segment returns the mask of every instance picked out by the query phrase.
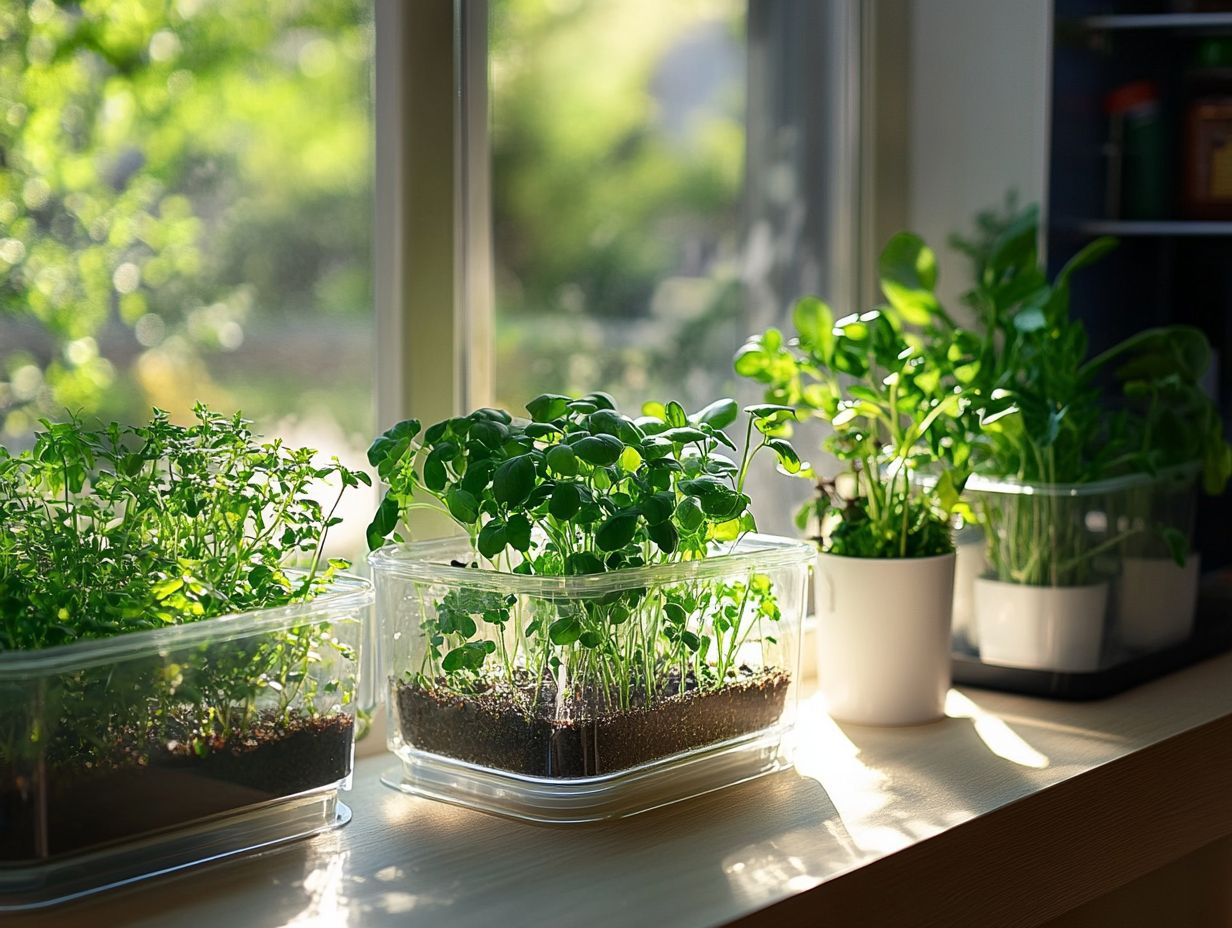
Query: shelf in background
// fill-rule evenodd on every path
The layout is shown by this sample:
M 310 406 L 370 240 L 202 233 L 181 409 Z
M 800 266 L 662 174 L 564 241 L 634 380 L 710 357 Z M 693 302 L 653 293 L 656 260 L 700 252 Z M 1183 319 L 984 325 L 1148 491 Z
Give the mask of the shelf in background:
M 1134 30 L 1158 29 L 1163 30 L 1232 30 L 1232 12 L 1213 12 L 1209 13 L 1137 14 L 1116 14 L 1085 17 L 1078 21 L 1081 27 L 1090 31 Z
M 1089 235 L 1177 237 L 1232 237 L 1232 221 L 1196 221 L 1192 220 L 1156 221 L 1112 220 L 1068 220 L 1058 219 L 1052 224 L 1056 231 Z

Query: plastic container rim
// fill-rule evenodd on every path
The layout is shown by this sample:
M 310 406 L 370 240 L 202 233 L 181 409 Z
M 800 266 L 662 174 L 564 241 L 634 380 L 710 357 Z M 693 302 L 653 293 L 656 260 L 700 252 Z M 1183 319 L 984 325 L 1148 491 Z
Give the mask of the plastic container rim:
M 307 602 L 230 614 L 177 625 L 118 634 L 113 636 L 38 649 L 0 652 L 0 679 L 70 669 L 82 669 L 99 664 L 143 654 L 155 653 L 207 641 L 231 640 L 264 631 L 279 631 L 308 623 L 318 616 L 365 608 L 375 601 L 374 587 L 370 581 L 351 574 L 337 574 L 323 592 Z
M 1105 494 L 1153 484 L 1166 479 L 1181 478 L 1196 478 L 1203 467 L 1199 461 L 1159 469 L 1153 473 L 1144 471 L 1087 483 L 1069 484 L 1054 484 L 1023 482 L 1010 478 L 999 478 L 976 474 L 968 479 L 964 491 L 1013 495 L 1067 496 L 1078 497 Z
M 877 557 L 866 557 L 836 554 L 825 550 L 819 550 L 816 556 L 826 558 L 841 562 L 872 562 L 898 565 L 919 563 L 936 562 L 956 558 L 956 549 L 942 554 L 915 557 L 897 557 L 893 558 Z
M 750 533 L 733 543 L 730 552 L 687 561 L 616 570 L 604 573 L 573 576 L 532 576 L 481 568 L 457 567 L 428 560 L 429 556 L 454 547 L 471 550 L 468 536 L 460 535 L 382 547 L 370 553 L 368 561 L 374 572 L 412 580 L 439 583 L 456 583 L 468 587 L 548 598 L 583 598 L 656 583 L 715 578 L 748 569 L 763 571 L 808 565 L 816 555 L 816 548 L 810 543 L 780 536 Z

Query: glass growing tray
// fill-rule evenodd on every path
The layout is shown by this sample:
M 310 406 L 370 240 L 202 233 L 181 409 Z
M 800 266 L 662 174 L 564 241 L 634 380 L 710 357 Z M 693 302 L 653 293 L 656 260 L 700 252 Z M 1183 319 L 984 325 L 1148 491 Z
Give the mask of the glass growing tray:
M 1232 649 L 1232 569 L 1207 577 L 1201 588 L 1193 633 L 1187 640 L 1173 646 L 1146 654 L 1121 653 L 1111 655 L 1100 669 L 1087 672 L 1067 672 L 998 666 L 982 662 L 976 652 L 956 644 L 952 654 L 952 675 L 955 684 L 1049 698 L 1078 701 L 1106 698 Z

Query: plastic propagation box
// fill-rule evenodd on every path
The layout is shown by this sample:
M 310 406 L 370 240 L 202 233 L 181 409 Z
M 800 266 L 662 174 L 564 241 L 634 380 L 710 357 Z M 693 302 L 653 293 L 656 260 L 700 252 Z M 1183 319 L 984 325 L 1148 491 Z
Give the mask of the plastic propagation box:
M 349 788 L 352 770 L 359 649 L 374 594 L 368 581 L 342 576 L 312 601 L 39 650 L 0 652 L 0 911 L 42 906 L 321 832 L 347 823 L 351 813 L 339 799 L 339 790 Z
M 1192 544 L 1199 468 L 1192 466 L 1067 487 L 972 478 L 966 492 L 983 531 L 958 535 L 955 603 L 954 677 L 957 682 L 1062 698 L 1092 698 L 1109 695 L 1228 647 L 1232 641 L 1218 617 L 1206 613 L 1196 621 L 1200 559 Z
M 536 822 L 574 823 L 626 816 L 770 773 L 789 764 L 787 736 L 794 720 L 805 587 L 814 548 L 793 540 L 751 534 L 707 558 L 579 576 L 533 576 L 479 568 L 466 537 L 382 548 L 370 555 L 376 584 L 384 667 L 388 668 L 389 746 L 402 763 L 384 781 L 403 791 Z

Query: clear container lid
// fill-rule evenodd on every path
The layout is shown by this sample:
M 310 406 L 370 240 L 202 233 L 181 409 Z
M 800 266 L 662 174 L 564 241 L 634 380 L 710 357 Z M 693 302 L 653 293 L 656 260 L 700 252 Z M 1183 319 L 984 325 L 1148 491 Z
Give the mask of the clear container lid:
M 710 557 L 577 576 L 540 576 L 516 574 L 492 569 L 454 566 L 449 561 L 476 557 L 467 536 L 457 536 L 382 547 L 371 553 L 368 560 L 374 571 L 382 571 L 407 579 L 433 583 L 455 584 L 472 588 L 550 599 L 569 599 L 595 597 L 630 588 L 734 575 L 751 571 L 764 572 L 810 564 L 817 551 L 810 543 L 782 537 L 751 533 L 732 543 L 714 543 Z
M 367 608 L 374 602 L 373 586 L 369 581 L 350 575 L 336 575 L 324 591 L 306 602 L 225 615 L 161 628 L 143 630 L 33 650 L 0 651 L 0 679 L 91 667 L 146 654 L 154 654 L 200 643 L 232 640 L 261 632 L 280 631 Z

